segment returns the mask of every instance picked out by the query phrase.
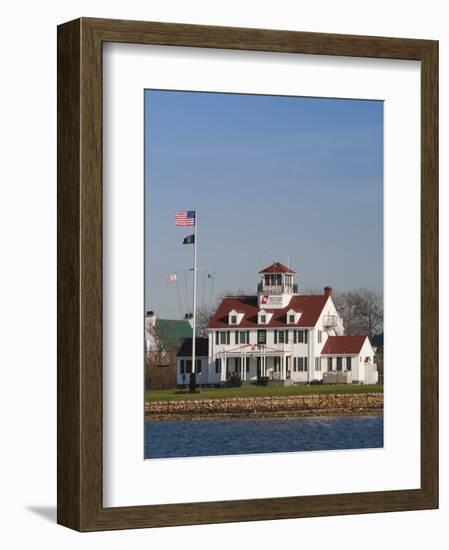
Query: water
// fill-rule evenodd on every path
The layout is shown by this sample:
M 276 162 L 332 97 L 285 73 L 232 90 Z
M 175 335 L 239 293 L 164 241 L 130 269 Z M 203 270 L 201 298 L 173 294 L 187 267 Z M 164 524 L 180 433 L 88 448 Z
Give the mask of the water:
M 171 421 L 145 421 L 145 458 L 160 458 L 229 455 L 263 453 L 372 448 L 383 447 L 383 416 L 338 416 L 332 417 L 282 418 Z

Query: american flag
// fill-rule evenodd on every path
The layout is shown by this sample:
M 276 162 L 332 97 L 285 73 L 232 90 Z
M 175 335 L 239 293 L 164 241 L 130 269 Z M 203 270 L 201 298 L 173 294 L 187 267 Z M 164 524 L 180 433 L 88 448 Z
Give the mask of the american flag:
M 176 217 L 175 222 L 176 226 L 195 226 L 195 211 L 184 211 L 176 213 Z

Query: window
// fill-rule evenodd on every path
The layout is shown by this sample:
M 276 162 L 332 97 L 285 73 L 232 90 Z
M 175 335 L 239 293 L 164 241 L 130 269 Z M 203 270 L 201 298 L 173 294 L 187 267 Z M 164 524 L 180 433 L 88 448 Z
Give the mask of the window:
M 239 334 L 239 343 L 241 344 L 245 344 L 249 343 L 249 331 L 241 331 Z M 236 339 L 236 343 L 238 343 L 237 341 Z
M 279 331 L 279 343 L 285 343 L 285 331 Z
M 265 324 L 266 322 L 266 315 L 261 315 L 260 318 L 260 322 L 261 324 Z
M 258 330 L 257 336 L 258 334 L 258 341 L 257 339 L 258 344 L 266 344 L 266 330 Z
M 318 329 L 317 338 L 318 343 L 321 343 L 322 341 L 322 332 L 323 331 L 319 330 Z
M 295 322 L 295 315 L 289 315 L 289 323 L 294 324 Z
M 220 344 L 226 344 L 226 332 L 220 332 Z
M 328 357 L 327 361 L 327 365 L 328 371 L 332 371 L 333 366 L 333 362 L 332 357 Z
M 321 372 L 321 358 L 317 357 L 316 359 L 315 357 L 315 370 L 319 372 L 320 370 Z
M 220 374 L 221 372 L 221 360 L 218 358 L 216 358 L 215 361 L 215 372 L 216 374 Z
M 298 360 L 298 370 L 301 372 L 307 372 L 307 357 L 299 357 Z
M 297 339 L 298 343 L 303 343 L 307 344 L 308 342 L 308 331 L 306 330 L 299 330 L 298 332 Z
M 352 369 L 352 358 L 350 357 L 346 357 L 346 370 L 351 371 Z
M 337 371 L 342 371 L 342 362 L 343 358 L 341 357 L 337 357 Z
M 237 317 L 236 315 L 232 315 L 231 318 L 231 324 L 237 324 Z
M 180 360 L 180 374 L 184 374 L 185 372 L 185 360 Z

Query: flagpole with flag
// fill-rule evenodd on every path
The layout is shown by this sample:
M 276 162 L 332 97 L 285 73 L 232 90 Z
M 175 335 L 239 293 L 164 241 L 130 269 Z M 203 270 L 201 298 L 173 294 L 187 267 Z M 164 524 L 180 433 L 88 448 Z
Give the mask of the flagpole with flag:
M 192 368 L 193 380 L 191 380 L 190 391 L 196 391 L 196 323 L 196 303 L 197 281 L 197 242 L 198 220 L 198 216 L 197 209 L 195 209 L 194 212 L 195 213 L 194 218 L 195 221 L 194 226 L 194 248 L 193 271 L 193 315 L 192 338 Z
M 178 212 L 174 221 L 177 226 L 188 227 L 194 226 L 194 234 L 188 236 L 183 240 L 183 244 L 194 244 L 193 271 L 193 308 L 192 339 L 192 367 L 190 375 L 190 391 L 196 391 L 196 305 L 197 283 L 197 245 L 198 223 L 198 216 L 197 209 Z

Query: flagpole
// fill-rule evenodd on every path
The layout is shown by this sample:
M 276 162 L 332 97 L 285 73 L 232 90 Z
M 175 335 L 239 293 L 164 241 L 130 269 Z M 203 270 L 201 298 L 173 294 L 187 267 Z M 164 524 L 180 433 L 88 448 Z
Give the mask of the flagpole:
M 193 273 L 193 308 L 192 345 L 192 369 L 193 379 L 190 385 L 190 391 L 196 391 L 196 323 L 196 304 L 197 282 L 197 239 L 198 217 L 197 211 L 195 208 L 194 243 Z

